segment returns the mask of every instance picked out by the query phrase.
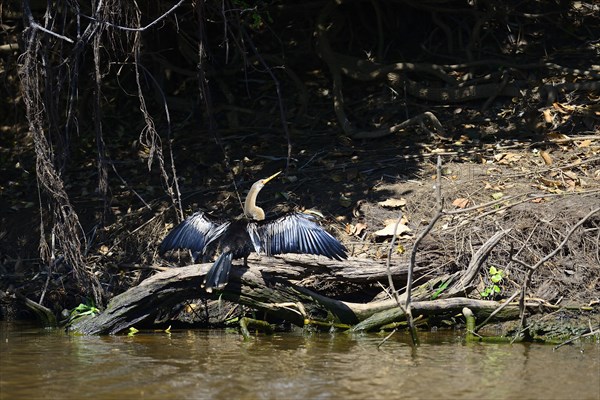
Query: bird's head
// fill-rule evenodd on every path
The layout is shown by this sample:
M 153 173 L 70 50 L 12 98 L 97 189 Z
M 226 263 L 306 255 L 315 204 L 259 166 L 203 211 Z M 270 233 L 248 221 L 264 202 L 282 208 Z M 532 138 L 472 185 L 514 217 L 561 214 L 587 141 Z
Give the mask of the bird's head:
M 265 219 L 265 215 L 264 210 L 256 205 L 256 198 L 259 192 L 265 185 L 267 183 L 273 179 L 281 173 L 281 171 L 267 178 L 256 181 L 252 186 L 246 198 L 244 205 L 244 213 L 247 217 L 255 220 L 260 221 Z
M 254 184 L 260 188 L 258 189 L 262 189 L 268 182 L 272 180 L 279 175 L 282 171 L 280 171 L 272 175 L 267 178 L 261 179 Z

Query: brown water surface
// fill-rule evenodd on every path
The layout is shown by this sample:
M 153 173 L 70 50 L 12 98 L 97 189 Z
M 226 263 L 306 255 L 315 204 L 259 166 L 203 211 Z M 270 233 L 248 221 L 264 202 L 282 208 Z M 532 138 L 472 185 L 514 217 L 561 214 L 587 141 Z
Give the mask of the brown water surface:
M 460 334 L 422 334 L 422 345 L 414 350 L 409 344 L 411 340 L 404 334 L 395 334 L 378 350 L 377 345 L 383 338 L 374 334 L 349 336 L 342 333 L 285 333 L 268 336 L 260 335 L 244 342 L 236 332 L 187 330 L 171 332 L 139 333 L 134 336 L 83 336 L 69 335 L 60 330 L 47 330 L 19 324 L 0 322 L 0 399 L 253 399 L 486 399 L 600 399 L 600 344 L 589 343 L 563 347 L 555 351 L 552 346 L 529 344 L 466 344 Z

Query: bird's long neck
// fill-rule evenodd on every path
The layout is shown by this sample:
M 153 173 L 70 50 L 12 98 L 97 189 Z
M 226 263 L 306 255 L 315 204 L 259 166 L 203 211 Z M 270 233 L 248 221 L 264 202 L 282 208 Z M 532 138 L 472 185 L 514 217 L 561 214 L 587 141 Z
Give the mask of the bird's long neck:
M 265 214 L 264 210 L 256 205 L 257 196 L 260 191 L 262 187 L 259 186 L 257 181 L 251 188 L 245 200 L 244 207 L 244 212 L 245 216 L 254 220 L 261 221 L 265 219 Z

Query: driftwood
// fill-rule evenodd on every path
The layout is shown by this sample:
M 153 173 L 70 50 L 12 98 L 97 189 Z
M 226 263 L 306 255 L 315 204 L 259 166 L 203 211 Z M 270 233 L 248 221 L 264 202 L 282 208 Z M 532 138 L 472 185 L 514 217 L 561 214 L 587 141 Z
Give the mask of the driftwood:
M 411 304 L 413 310 L 413 314 L 426 316 L 440 314 L 457 314 L 462 312 L 463 308 L 468 308 L 474 312 L 478 317 L 483 318 L 490 316 L 496 310 L 501 307 L 503 303 L 494 301 L 473 299 L 461 297 L 445 299 L 427 301 L 416 301 Z M 395 307 L 375 314 L 365 319 L 351 328 L 352 332 L 368 331 L 391 323 L 405 319 L 405 313 L 402 309 Z M 520 311 L 519 303 L 516 302 L 503 307 L 500 312 L 495 315 L 495 321 L 509 320 L 518 318 Z M 534 311 L 538 307 L 543 306 L 539 301 L 527 302 L 527 308 Z
M 342 301 L 326 297 L 273 275 L 273 271 L 281 271 L 296 278 L 307 275 L 308 271 L 301 273 L 299 257 L 289 260 L 275 258 L 264 258 L 260 264 L 251 263 L 249 268 L 232 268 L 229 284 L 218 294 L 208 294 L 201 287 L 201 283 L 211 264 L 201 264 L 171 269 L 156 274 L 139 285 L 113 298 L 106 309 L 98 316 L 75 323 L 71 329 L 84 334 L 115 334 L 137 324 L 151 324 L 176 305 L 184 301 L 201 297 L 220 298 L 267 312 L 302 327 L 308 317 L 326 319 L 332 322 L 353 325 L 352 331 L 370 330 L 388 323 L 404 319 L 404 315 L 393 299 L 362 304 Z M 499 302 L 478 300 L 459 298 L 413 302 L 414 314 L 453 313 L 460 312 L 464 306 L 483 316 L 487 316 L 500 306 Z M 371 277 L 365 270 L 361 271 L 354 267 L 364 261 L 350 260 L 344 269 L 348 274 L 343 274 L 337 263 L 333 263 L 332 274 L 346 280 L 371 279 L 382 274 L 386 266 L 366 261 L 373 273 Z M 429 297 L 435 284 L 429 282 L 414 291 L 417 299 Z M 506 319 L 518 316 L 518 305 L 508 305 L 496 319 Z M 304 265 L 319 270 L 319 262 L 308 264 L 304 260 Z M 407 270 L 402 266 L 394 266 L 400 275 L 405 274 Z M 447 275 L 433 281 L 447 280 Z M 419 291 L 429 285 L 431 290 Z
M 187 300 L 202 298 L 219 298 L 266 311 L 297 325 L 303 325 L 305 317 L 304 312 L 311 316 L 325 317 L 330 313 L 336 316 L 338 321 L 354 324 L 360 319 L 341 301 L 325 297 L 300 286 L 303 282 L 318 280 L 322 281 L 335 280 L 338 285 L 343 282 L 366 283 L 387 280 L 385 263 L 357 259 L 338 262 L 309 256 L 263 257 L 251 256 L 248 262 L 249 268 L 234 266 L 230 275 L 229 284 L 221 291 L 215 294 L 206 293 L 200 286 L 211 264 L 198 264 L 162 271 L 112 299 L 105 310 L 97 317 L 84 320 L 73 325 L 72 329 L 87 334 L 116 333 L 136 324 L 152 324 L 176 305 Z M 401 283 L 406 280 L 407 266 L 403 264 L 395 264 L 391 269 L 396 280 Z M 289 303 L 301 303 L 305 311 L 289 307 Z M 427 272 L 427 268 L 417 268 L 417 275 Z M 383 305 L 372 310 L 379 311 L 390 307 Z M 363 314 L 362 310 L 358 311 L 359 316 Z
M 201 283 L 212 264 L 200 264 L 166 270 L 157 274 L 111 300 L 106 309 L 99 316 L 75 323 L 71 328 L 85 334 L 116 333 L 136 324 L 152 324 L 163 319 L 174 306 L 185 301 L 204 297 L 223 299 L 269 313 L 302 327 L 308 318 L 355 326 L 353 330 L 369 330 L 404 318 L 404 312 L 397 307 L 397 301 L 391 298 L 364 303 L 351 303 L 324 296 L 306 288 L 311 282 L 334 280 L 338 287 L 346 282 L 367 284 L 379 281 L 387 282 L 387 268 L 386 263 L 363 259 L 352 259 L 339 262 L 323 258 L 302 255 L 279 257 L 261 257 L 254 255 L 249 260 L 249 268 L 237 267 L 232 269 L 227 286 L 220 293 L 210 294 L 201 288 Z M 473 282 L 487 255 L 508 231 L 500 231 L 488 239 L 473 256 L 467 269 L 450 275 L 436 276 L 412 291 L 414 313 L 427 314 L 434 311 L 439 313 L 445 309 L 453 312 L 467 306 L 476 313 L 482 309 L 482 316 L 488 316 L 501 305 L 497 302 L 472 300 L 467 298 L 444 299 L 444 297 L 467 296 L 474 288 Z M 408 267 L 405 263 L 391 263 L 390 271 L 395 283 L 406 283 Z M 495 318 L 500 319 L 514 313 L 514 307 L 508 306 Z M 414 271 L 416 278 L 429 272 L 429 267 L 417 266 Z M 435 293 L 444 281 L 448 285 L 446 291 Z M 438 298 L 432 301 L 424 301 L 432 298 Z
M 162 320 L 176 305 L 185 301 L 205 297 L 214 299 L 218 298 L 267 312 L 272 315 L 300 326 L 304 325 L 308 319 L 351 325 L 353 331 L 374 329 L 385 324 L 405 318 L 394 299 L 389 299 L 364 303 L 352 303 L 326 297 L 300 285 L 313 280 L 335 280 L 338 285 L 342 282 L 373 282 L 387 279 L 385 263 L 356 259 L 339 262 L 308 256 L 288 256 L 284 258 L 250 257 L 249 268 L 237 267 L 232 269 L 229 283 L 221 292 L 214 294 L 206 293 L 200 285 L 211 264 L 200 264 L 166 270 L 147 279 L 138 285 L 112 299 L 105 310 L 98 316 L 73 323 L 72 329 L 84 334 L 114 334 L 136 325 L 149 325 Z M 482 315 L 486 316 L 499 307 L 499 302 L 479 301 L 464 298 L 429 300 L 441 281 L 457 282 L 446 293 L 460 293 L 452 288 L 459 284 L 463 289 L 470 285 L 460 278 L 472 274 L 472 270 L 478 267 L 481 258 L 476 256 L 469 269 L 454 274 L 437 277 L 414 289 L 413 294 L 414 301 L 413 306 L 416 314 L 428 314 L 445 310 L 452 312 L 468 307 L 477 312 L 483 310 Z M 392 275 L 399 282 L 405 281 L 408 267 L 404 264 L 391 265 Z M 498 318 L 503 318 L 518 312 L 511 305 Z M 416 272 L 417 276 L 429 271 L 424 267 L 417 267 Z

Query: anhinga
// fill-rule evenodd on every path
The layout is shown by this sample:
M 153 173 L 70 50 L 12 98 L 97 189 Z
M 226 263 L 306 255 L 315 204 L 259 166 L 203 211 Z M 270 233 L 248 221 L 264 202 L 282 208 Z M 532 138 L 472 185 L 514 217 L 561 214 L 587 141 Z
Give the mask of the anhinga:
M 347 258 L 346 249 L 341 243 L 314 221 L 312 216 L 301 213 L 292 213 L 273 219 L 265 219 L 265 211 L 256 205 L 257 196 L 263 186 L 281 173 L 279 172 L 269 177 L 259 180 L 253 184 L 245 200 L 243 215 L 231 221 L 220 221 L 211 219 L 204 213 L 200 211 L 190 216 L 171 231 L 162 242 L 159 250 L 160 254 L 175 249 L 191 249 L 196 262 L 201 257 L 205 261 L 220 253 L 205 277 L 204 286 L 207 292 L 224 287 L 227 283 L 233 259 L 244 258 L 244 266 L 251 252 L 273 255 L 285 253 L 298 253 L 322 255 L 332 259 L 342 260 Z

